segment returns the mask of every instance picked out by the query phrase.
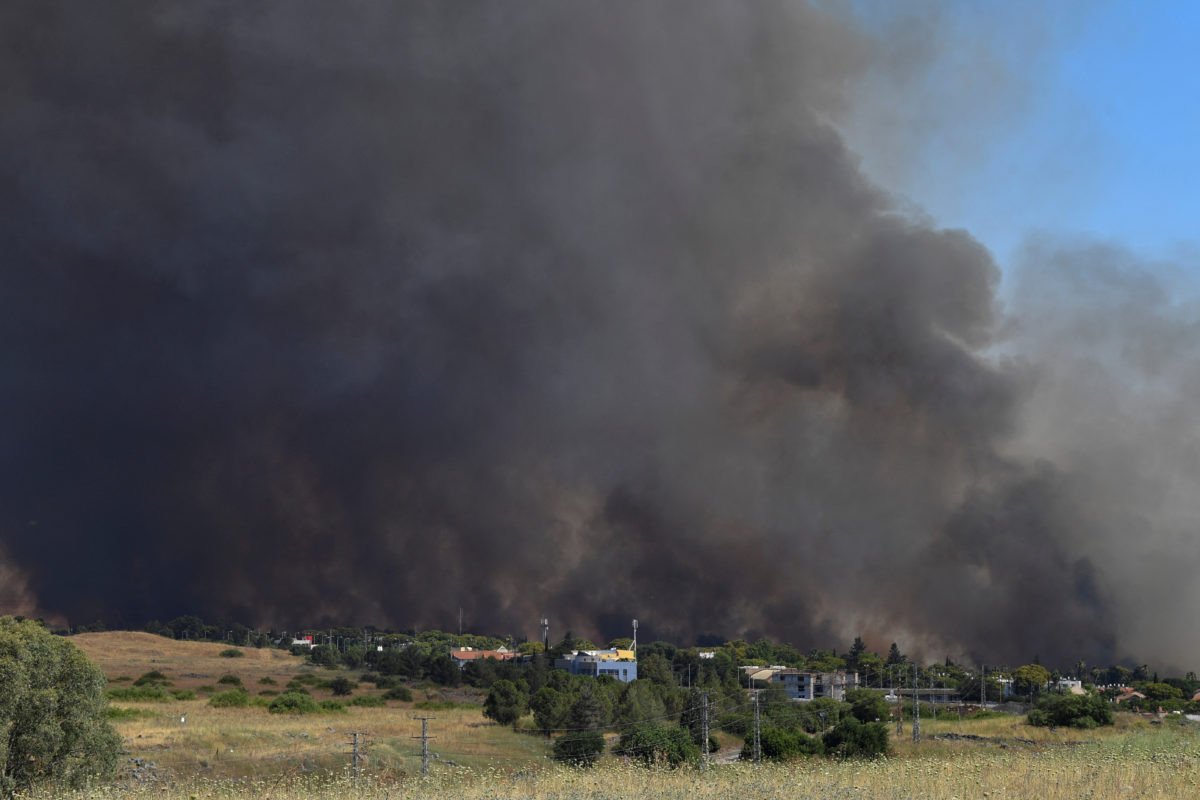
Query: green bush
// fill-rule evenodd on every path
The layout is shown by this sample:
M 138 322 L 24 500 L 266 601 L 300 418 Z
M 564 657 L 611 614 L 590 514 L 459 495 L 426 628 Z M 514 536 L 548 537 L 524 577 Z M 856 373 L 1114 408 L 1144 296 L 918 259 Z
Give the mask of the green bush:
M 219 652 L 219 657 L 230 658 L 237 658 L 244 657 L 244 652 L 236 648 L 228 648 Z
M 115 678 L 110 679 L 109 683 L 116 683 L 129 682 L 133 680 L 130 676 L 120 676 Z
M 326 682 L 326 687 L 336 696 L 349 696 L 358 685 L 342 675 L 332 680 Z
M 261 685 L 277 685 L 277 681 L 269 676 L 266 676 L 259 679 L 257 683 Z
M 269 708 L 272 701 L 271 698 L 261 695 L 251 697 L 249 704 L 250 706 L 260 708 Z
M 218 690 L 215 686 L 211 685 L 201 685 L 203 686 L 197 687 L 196 692 L 201 693 L 211 694 L 217 692 Z
M 188 690 L 175 690 L 170 693 L 175 700 L 186 701 L 195 700 L 196 696 L 195 692 Z
M 763 760 L 784 761 L 804 756 L 821 755 L 825 750 L 822 740 L 814 736 L 810 736 L 799 730 L 772 726 L 761 729 L 760 742 Z M 742 758 L 747 760 L 753 758 L 753 732 L 749 731 L 745 736 Z
M 229 685 L 239 687 L 243 686 L 243 682 L 238 676 L 231 674 L 226 674 L 219 678 L 217 682 L 219 684 Z
M 593 767 L 604 749 L 604 738 L 598 731 L 578 731 L 569 733 L 555 741 L 553 749 L 554 758 L 561 763 L 582 767 Z
M 360 695 L 354 697 L 348 701 L 348 705 L 359 707 L 381 707 L 386 706 L 385 700 L 381 697 L 370 695 Z
M 668 728 L 652 723 L 636 725 L 622 733 L 618 745 L 613 751 L 620 755 L 624 755 L 645 765 L 664 765 L 674 768 L 688 762 L 696 762 L 700 757 L 700 750 L 695 744 L 689 731 L 683 728 L 673 726 Z
M 167 676 L 160 671 L 156 670 L 152 670 L 141 675 L 133 684 L 135 686 L 141 686 L 159 684 L 165 684 L 168 680 Z
M 297 692 L 287 692 L 273 699 L 268 706 L 270 713 L 303 714 L 320 712 L 320 707 L 309 694 Z
M 824 734 L 822 741 L 827 754 L 843 758 L 862 757 L 870 758 L 886 755 L 889 747 L 887 726 L 883 723 L 873 722 L 862 723 L 855 716 L 846 716 L 830 731 Z
M 1052 695 L 1042 698 L 1027 716 L 1028 724 L 1036 726 L 1057 726 L 1087 729 L 1105 725 L 1112 725 L 1114 721 L 1112 711 L 1106 700 L 1098 695 L 1069 695 Z
M 262 690 L 264 691 L 259 692 L 258 697 L 274 697 L 280 694 L 277 690 Z
M 215 707 L 221 708 L 230 707 L 246 707 L 249 703 L 249 695 L 245 689 L 241 688 L 235 688 L 216 694 L 209 699 L 209 705 Z
M 386 700 L 396 700 L 406 702 L 412 702 L 413 698 L 412 692 L 406 687 L 401 685 L 395 685 L 388 689 L 382 697 Z
M 326 700 L 320 701 L 319 705 L 321 710 L 325 712 L 345 712 L 346 710 L 345 704 L 336 700 L 328 699 Z
M 112 700 L 131 702 L 140 701 L 165 702 L 171 699 L 170 695 L 163 689 L 157 686 L 135 686 L 126 687 L 114 687 L 105 691 L 103 695 Z

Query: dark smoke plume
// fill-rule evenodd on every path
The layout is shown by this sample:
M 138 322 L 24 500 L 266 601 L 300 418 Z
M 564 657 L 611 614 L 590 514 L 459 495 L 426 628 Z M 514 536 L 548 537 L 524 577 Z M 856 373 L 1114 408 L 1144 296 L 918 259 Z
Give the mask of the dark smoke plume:
M 192 613 L 287 625 L 345 622 L 451 627 L 461 606 L 472 629 L 533 634 L 538 616 L 597 638 L 620 635 L 635 615 L 658 637 L 769 635 L 812 647 L 844 644 L 855 634 L 994 661 L 1115 657 L 1114 582 L 1100 573 L 1087 543 L 1086 466 L 1018 445 L 1039 383 L 1036 359 L 1003 357 L 997 266 L 967 232 L 933 229 L 867 181 L 831 123 L 851 99 L 846 89 L 872 55 L 865 36 L 803 3 L 555 2 L 289 4 L 11 3 L 0 9 L 0 242 L 0 388 L 5 434 L 0 456 L 0 538 L 19 601 L 81 620 L 135 621 Z

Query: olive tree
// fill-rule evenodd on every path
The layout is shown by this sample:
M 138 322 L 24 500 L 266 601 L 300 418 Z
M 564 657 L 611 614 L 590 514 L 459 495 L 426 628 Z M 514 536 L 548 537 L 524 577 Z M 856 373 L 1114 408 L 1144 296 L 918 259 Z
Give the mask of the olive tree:
M 60 637 L 53 636 L 36 622 L 0 617 L 0 794 L 8 794 L 41 782 L 53 782 L 58 785 L 78 786 L 90 777 L 106 777 L 115 769 L 120 749 L 119 739 L 105 720 L 104 675 L 75 645 Z

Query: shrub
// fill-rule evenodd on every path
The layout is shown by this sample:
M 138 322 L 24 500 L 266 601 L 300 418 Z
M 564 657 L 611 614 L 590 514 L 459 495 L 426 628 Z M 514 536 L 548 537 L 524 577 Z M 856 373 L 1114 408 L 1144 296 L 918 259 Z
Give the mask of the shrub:
M 116 683 L 129 682 L 133 680 L 130 676 L 120 676 L 119 677 L 113 678 L 108 682 L 112 683 Z
M 581 767 L 593 767 L 604 748 L 604 738 L 598 731 L 578 731 L 567 734 L 555 741 L 553 751 L 555 760 L 569 765 Z
M 245 689 L 241 688 L 235 688 L 216 694 L 209 699 L 209 705 L 215 707 L 246 707 L 249 703 L 249 695 Z
M 272 702 L 271 698 L 262 695 L 258 695 L 251 698 L 249 702 L 249 706 L 260 708 L 269 708 L 271 702 Z
M 109 776 L 116 766 L 122 744 L 105 718 L 104 688 L 106 683 L 103 673 L 70 641 L 53 635 L 39 623 L 0 616 L 0 730 L 4 731 L 3 756 L 0 760 L 0 796 L 9 796 L 35 784 L 78 787 L 94 776 Z
M 358 685 L 342 675 L 326 683 L 327 687 L 336 696 L 349 696 Z
M 1113 724 L 1113 714 L 1107 702 L 1098 695 L 1071 695 L 1053 695 L 1042 698 L 1037 705 L 1027 716 L 1028 724 L 1036 726 L 1055 726 L 1072 727 L 1084 729 Z
M 345 712 L 346 710 L 345 704 L 336 700 L 328 699 L 320 702 L 319 705 L 321 710 L 327 712 Z
M 216 687 L 212 685 L 201 685 L 203 686 L 197 687 L 196 692 L 210 694 L 214 693 L 218 691 Z
M 785 761 L 802 756 L 821 755 L 826 750 L 820 738 L 807 735 L 801 731 L 771 726 L 762 728 L 760 735 L 760 742 L 763 759 L 773 761 Z M 753 732 L 749 731 L 745 737 L 742 758 L 749 759 L 753 757 Z
M 412 692 L 406 687 L 401 685 L 395 685 L 388 689 L 382 697 L 386 700 L 396 700 L 406 702 L 412 702 L 413 698 Z
M 219 652 L 219 657 L 230 658 L 237 658 L 244 657 L 244 652 L 236 648 L 228 648 Z
M 269 676 L 266 676 L 259 679 L 257 683 L 261 685 L 277 685 L 277 681 Z
M 141 686 L 159 684 L 165 684 L 168 680 L 167 676 L 158 670 L 152 670 L 141 675 L 133 684 L 135 686 Z
M 196 696 L 195 692 L 188 690 L 176 690 L 171 692 L 171 694 L 176 700 L 185 701 L 195 700 Z
M 258 697 L 274 697 L 279 695 L 278 691 L 268 689 L 263 691 L 259 692 Z
M 297 692 L 287 692 L 273 699 L 268 706 L 269 713 L 305 714 L 310 713 L 318 713 L 321 709 L 309 694 Z
M 697 761 L 700 756 L 700 750 L 695 744 L 689 731 L 679 727 L 665 727 L 651 723 L 636 725 L 622 733 L 618 744 L 614 751 L 638 761 L 647 766 L 659 764 L 674 768 L 684 763 Z
M 361 675 L 358 680 L 363 683 L 377 683 L 380 677 L 377 673 L 368 671 Z
M 145 686 L 115 687 L 107 690 L 102 694 L 111 700 L 132 702 L 141 701 L 165 702 L 171 699 L 165 690 L 157 686 Z
M 888 754 L 888 730 L 884 723 L 872 722 L 863 723 L 853 716 L 846 716 L 832 730 L 824 734 L 822 741 L 827 754 L 843 758 L 858 757 L 871 758 Z
M 382 707 L 387 705 L 383 698 L 371 695 L 359 695 L 348 701 L 349 706 L 364 707 Z
M 232 685 L 233 686 L 241 687 L 243 684 L 242 680 L 238 676 L 231 674 L 226 674 L 218 679 L 218 684 Z

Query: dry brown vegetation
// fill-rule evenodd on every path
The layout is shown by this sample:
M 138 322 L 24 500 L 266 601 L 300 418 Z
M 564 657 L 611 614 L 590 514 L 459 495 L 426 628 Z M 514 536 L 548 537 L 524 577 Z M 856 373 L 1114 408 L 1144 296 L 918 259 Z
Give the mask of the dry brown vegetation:
M 314 668 L 305 666 L 305 658 L 275 649 L 238 648 L 245 656 L 238 658 L 221 657 L 218 653 L 231 647 L 227 644 L 175 640 L 143 632 L 107 632 L 80 634 L 70 637 L 104 672 L 110 681 L 122 677 L 136 678 L 149 671 L 158 670 L 166 675 L 176 689 L 194 689 L 199 686 L 214 683 L 224 674 L 231 673 L 241 678 L 247 687 L 253 687 L 261 677 L 270 677 L 282 685 L 297 675 Z

